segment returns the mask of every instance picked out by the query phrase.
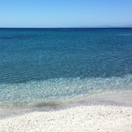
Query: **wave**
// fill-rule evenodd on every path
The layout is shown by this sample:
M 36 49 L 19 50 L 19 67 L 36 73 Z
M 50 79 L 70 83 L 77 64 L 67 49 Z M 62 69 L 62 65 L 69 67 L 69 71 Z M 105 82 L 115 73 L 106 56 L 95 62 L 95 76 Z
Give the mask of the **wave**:
M 83 79 L 77 78 L 60 78 L 52 79 L 41 81 L 32 81 L 24 83 L 8 84 L 0 84 L 0 108 L 27 107 L 37 106 L 41 106 L 42 104 L 46 104 L 46 106 L 49 104 L 54 104 L 63 103 L 69 101 L 75 100 L 92 95 L 104 92 L 109 92 L 119 90 L 125 90 L 132 89 L 132 74 L 131 76 L 130 74 L 123 77 L 100 78 L 87 78 Z

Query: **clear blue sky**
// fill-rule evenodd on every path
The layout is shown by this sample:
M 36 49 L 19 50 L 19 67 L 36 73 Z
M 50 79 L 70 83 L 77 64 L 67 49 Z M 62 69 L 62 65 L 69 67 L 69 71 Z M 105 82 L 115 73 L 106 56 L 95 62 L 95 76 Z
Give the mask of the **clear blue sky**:
M 132 26 L 132 0 L 0 0 L 0 27 L 82 27 L 107 26 Z

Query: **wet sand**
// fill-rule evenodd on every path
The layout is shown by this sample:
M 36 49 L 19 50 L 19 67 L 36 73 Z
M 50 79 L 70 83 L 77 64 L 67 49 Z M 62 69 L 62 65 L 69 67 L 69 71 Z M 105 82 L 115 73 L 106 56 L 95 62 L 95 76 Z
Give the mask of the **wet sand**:
M 34 110 L 34 111 L 21 114 L 15 116 L 11 116 L 7 118 L 4 118 L 0 119 L 0 132 L 120 132 L 131 132 L 132 130 L 132 91 L 123 91 L 121 92 L 113 93 L 94 96 L 90 98 L 77 102 L 63 106 L 56 106 L 52 108 L 49 108 L 45 110 L 44 108 Z

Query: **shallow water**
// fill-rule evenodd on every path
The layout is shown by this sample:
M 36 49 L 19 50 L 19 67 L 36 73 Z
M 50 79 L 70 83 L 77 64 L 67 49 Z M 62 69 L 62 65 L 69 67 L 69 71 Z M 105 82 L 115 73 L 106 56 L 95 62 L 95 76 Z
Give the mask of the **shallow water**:
M 132 33 L 132 29 L 126 29 L 120 28 L 122 29 L 0 29 L 0 108 L 11 108 L 15 107 L 20 108 L 24 108 L 46 104 L 50 104 L 63 103 L 68 101 L 77 100 L 87 96 L 104 92 L 109 91 L 125 90 L 132 89 L 132 39 L 131 35 Z

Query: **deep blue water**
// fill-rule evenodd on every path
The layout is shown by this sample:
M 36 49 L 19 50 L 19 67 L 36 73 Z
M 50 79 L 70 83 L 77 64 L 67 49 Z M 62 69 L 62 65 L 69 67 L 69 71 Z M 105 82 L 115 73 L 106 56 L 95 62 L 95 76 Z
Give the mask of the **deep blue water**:
M 31 106 L 42 103 L 46 103 L 63 102 L 66 100 L 72 100 L 73 98 L 77 98 L 86 96 L 106 91 L 132 89 L 132 28 L 80 28 L 76 29 L 72 28 L 60 29 L 15 29 L 0 29 L 0 107 L 7 106 L 19 106 L 23 105 Z

